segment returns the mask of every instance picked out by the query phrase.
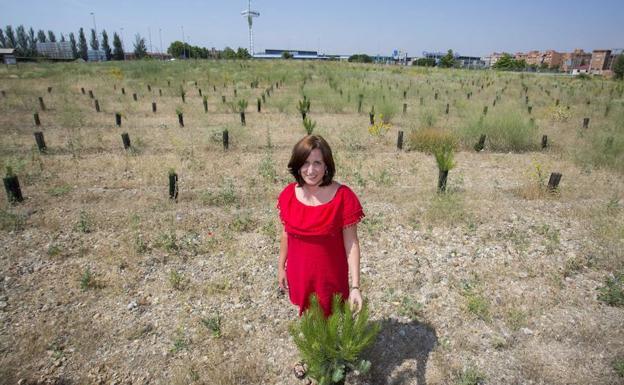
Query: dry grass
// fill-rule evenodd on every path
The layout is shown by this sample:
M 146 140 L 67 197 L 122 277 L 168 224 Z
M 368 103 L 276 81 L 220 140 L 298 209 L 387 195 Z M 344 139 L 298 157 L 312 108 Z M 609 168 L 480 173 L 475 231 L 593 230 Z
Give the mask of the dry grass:
M 624 309 L 599 302 L 597 288 L 623 265 L 622 177 L 616 163 L 578 161 L 576 149 L 594 149 L 586 133 L 578 134 L 583 116 L 591 115 L 591 130 L 612 129 L 620 107 L 615 92 L 609 117 L 603 117 L 611 83 L 582 84 L 570 79 L 496 73 L 402 69 L 332 63 L 183 63 L 25 65 L 17 69 L 0 69 L 0 86 L 8 95 L 0 100 L 0 164 L 11 166 L 20 179 L 26 202 L 0 210 L 0 296 L 7 296 L 7 308 L 0 311 L 0 383 L 14 384 L 20 379 L 62 379 L 68 383 L 143 383 L 170 384 L 297 383 L 289 371 L 298 356 L 286 332 L 297 311 L 275 292 L 276 262 L 280 227 L 274 207 L 277 194 L 291 179 L 286 168 L 292 145 L 305 133 L 295 107 L 304 75 L 316 131 L 328 139 L 334 151 L 340 181 L 352 187 L 361 198 L 367 217 L 359 227 L 362 250 L 362 285 L 374 319 L 394 325 L 388 337 L 403 345 L 396 351 L 379 346 L 372 383 L 388 383 L 382 375 L 407 376 L 403 383 L 455 384 L 485 378 L 488 383 L 615 384 L 622 380 L 612 365 L 624 356 Z M 449 195 L 435 194 L 438 171 L 433 156 L 418 151 L 398 152 L 394 146 L 398 129 L 407 132 L 418 122 L 417 143 L 442 141 L 487 104 L 491 115 L 499 108 L 526 112 L 521 85 L 527 83 L 538 133 L 548 134 L 551 145 L 545 152 L 509 153 L 459 151 L 449 177 Z M 408 113 L 392 116 L 392 129 L 382 137 L 369 136 L 367 111 L 381 100 L 402 107 L 402 90 L 408 89 Z M 254 102 L 268 86 L 283 80 L 259 113 L 248 107 L 246 127 L 221 99 L 223 94 L 232 102 L 235 83 L 240 97 Z M 34 147 L 32 115 L 39 95 L 44 95 L 49 111 L 40 112 L 49 153 L 40 155 Z M 167 173 L 172 168 L 179 174 L 180 193 L 177 204 L 168 199 Z M 547 194 L 542 187 L 553 170 L 563 174 L 559 195 Z M 97 114 L 79 87 L 94 90 L 104 112 Z M 564 120 L 553 114 L 552 97 L 571 107 Z M 221 315 L 220 338 L 203 320 Z M 123 151 L 120 134 L 128 131 L 135 151 Z M 412 351 L 425 336 L 435 342 L 426 349 Z M 194 80 L 208 98 L 208 114 L 204 110 Z M 221 132 L 228 129 L 231 149 L 222 149 Z M 81 286 L 86 270 L 93 274 L 93 285 Z M 179 128 L 175 110 L 184 111 L 185 127 Z M 356 112 L 358 93 L 364 94 L 362 115 Z M 123 113 L 122 128 L 114 126 L 115 111 Z M 595 98 L 588 107 L 580 95 L 590 92 Z M 182 83 L 188 95 L 183 104 L 177 92 Z M 260 88 L 248 88 L 253 75 L 260 80 Z M 425 369 L 416 376 L 411 370 L 415 361 Z M 158 102 L 158 113 L 151 113 L 151 101 Z M 551 90 L 551 98 L 540 87 Z

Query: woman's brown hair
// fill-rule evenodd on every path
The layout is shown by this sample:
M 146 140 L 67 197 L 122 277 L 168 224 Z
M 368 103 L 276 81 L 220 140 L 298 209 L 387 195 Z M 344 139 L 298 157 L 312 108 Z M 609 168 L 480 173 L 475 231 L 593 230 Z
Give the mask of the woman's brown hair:
M 335 166 L 331 149 L 329 145 L 324 138 L 319 135 L 307 135 L 298 142 L 294 146 L 290 160 L 287 167 L 296 180 L 299 186 L 303 186 L 304 182 L 303 178 L 300 174 L 300 171 L 311 152 L 315 149 L 320 149 L 326 168 L 326 173 L 324 174 L 322 182 L 319 186 L 326 186 L 331 184 L 335 173 Z

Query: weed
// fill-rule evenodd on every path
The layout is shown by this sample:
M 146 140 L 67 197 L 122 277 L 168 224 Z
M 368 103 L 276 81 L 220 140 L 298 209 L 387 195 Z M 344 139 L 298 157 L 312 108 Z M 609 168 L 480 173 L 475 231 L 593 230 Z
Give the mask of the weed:
M 220 338 L 222 334 L 221 323 L 221 318 L 218 312 L 214 315 L 214 316 L 206 318 L 202 318 L 201 321 L 203 325 L 209 329 L 211 333 L 214 338 Z
M 462 373 L 459 376 L 456 383 L 458 385 L 480 385 L 484 384 L 486 379 L 484 374 L 476 368 L 470 366 L 464 369 Z
M 275 169 L 275 163 L 269 151 L 262 160 L 259 166 L 259 173 L 264 179 L 273 183 L 277 181 L 277 173 Z
M 171 348 L 171 352 L 173 353 L 177 353 L 188 348 L 188 342 L 186 338 L 182 329 L 181 328 L 177 330 L 173 340 L 173 347 Z
M 185 285 L 185 279 L 183 275 L 176 270 L 171 270 L 169 276 L 169 282 L 172 287 L 176 290 L 180 291 L 184 289 Z
M 235 232 L 247 232 L 251 231 L 255 227 L 255 223 L 252 219 L 250 214 L 245 212 L 246 213 L 239 213 L 229 225 L 229 229 Z
M 19 214 L 15 214 L 5 210 L 0 209 L 0 229 L 4 231 L 21 231 L 24 227 L 26 219 L 25 215 Z
M 179 250 L 179 247 L 177 243 L 177 238 L 175 232 L 169 231 L 171 232 L 161 233 L 155 242 L 156 246 L 162 248 L 167 251 L 170 252 Z
M 598 296 L 598 300 L 602 301 L 611 306 L 624 307 L 624 272 L 619 272 L 610 277 L 607 277 L 603 287 L 598 288 L 599 293 Z
M 424 306 L 420 303 L 414 300 L 412 297 L 407 296 L 403 297 L 399 310 L 399 314 L 403 316 L 407 317 L 413 320 L 419 319 L 422 315 L 422 313 Z
M 80 284 L 81 290 L 85 291 L 92 288 L 97 288 L 97 284 L 94 275 L 90 269 L 91 268 L 86 268 L 84 272 L 82 274 L 80 280 Z
M 136 234 L 134 237 L 134 250 L 137 254 L 141 254 L 145 253 L 148 249 L 148 245 L 147 244 L 144 240 L 141 234 Z
M 505 320 L 507 324 L 513 331 L 517 331 L 526 326 L 528 317 L 526 313 L 520 309 L 512 308 L 507 312 Z
M 231 180 L 228 180 L 225 184 L 221 186 L 219 190 L 215 192 L 206 191 L 201 195 L 201 199 L 203 203 L 213 206 L 228 207 L 236 204 L 239 202 L 239 198 L 235 191 L 234 186 Z
M 60 246 L 53 244 L 49 246 L 47 250 L 47 255 L 53 257 L 59 256 L 62 252 L 62 248 Z
M 614 370 L 619 377 L 624 378 L 624 359 L 617 359 L 613 361 L 612 366 Z
M 76 231 L 78 231 L 82 233 L 90 233 L 92 230 L 92 225 L 91 223 L 92 221 L 90 216 L 86 211 L 82 210 L 80 212 L 78 221 L 75 226 Z
M 70 192 L 72 188 L 69 185 L 65 184 L 65 185 L 54 187 L 47 190 L 47 192 L 50 196 L 57 197 L 63 196 Z
M 378 186 L 391 186 L 393 183 L 393 179 L 388 170 L 384 168 L 385 169 L 379 170 L 379 173 L 371 173 L 369 174 L 369 178 Z

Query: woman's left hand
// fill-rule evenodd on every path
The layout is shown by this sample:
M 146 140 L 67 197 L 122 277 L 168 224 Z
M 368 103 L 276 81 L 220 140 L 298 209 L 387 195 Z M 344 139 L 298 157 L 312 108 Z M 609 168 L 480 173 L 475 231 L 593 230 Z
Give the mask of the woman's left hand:
M 362 307 L 362 302 L 363 302 L 359 288 L 355 288 L 350 290 L 349 299 L 349 303 L 355 314 L 359 313 Z

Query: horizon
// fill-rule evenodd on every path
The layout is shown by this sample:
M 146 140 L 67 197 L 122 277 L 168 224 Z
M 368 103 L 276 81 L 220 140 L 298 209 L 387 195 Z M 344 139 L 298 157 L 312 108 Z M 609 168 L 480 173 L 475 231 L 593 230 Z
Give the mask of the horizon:
M 554 50 L 560 52 L 570 52 L 577 48 L 590 52 L 596 49 L 616 49 L 624 47 L 617 28 L 624 23 L 624 2 L 604 1 L 596 10 L 577 0 L 560 5 L 531 0 L 520 4 L 483 1 L 478 4 L 466 4 L 456 0 L 448 0 L 432 4 L 414 4 L 407 1 L 394 1 L 390 4 L 369 1 L 331 3 L 323 1 L 302 5 L 281 0 L 252 2 L 251 7 L 261 15 L 253 20 L 254 53 L 262 53 L 265 49 L 305 50 L 334 55 L 366 54 L 388 56 L 395 50 L 405 52 L 411 57 L 421 56 L 423 52 L 445 52 L 449 49 L 458 54 L 483 57 L 499 51 L 509 53 Z M 186 0 L 174 4 L 166 1 L 104 2 L 69 0 L 47 2 L 39 0 L 10 1 L 1 6 L 0 29 L 10 25 L 15 29 L 20 25 L 36 30 L 53 31 L 59 40 L 62 32 L 67 39 L 70 32 L 77 34 L 80 27 L 84 28 L 87 38 L 95 23 L 99 38 L 105 29 L 111 38 L 116 31 L 123 40 L 126 51 L 131 51 L 136 33 L 144 37 L 149 51 L 158 52 L 165 51 L 173 41 L 184 41 L 193 46 L 219 49 L 240 47 L 249 49 L 247 20 L 240 13 L 248 7 L 245 0 L 207 5 L 195 0 Z M 183 19 L 172 19 L 182 9 Z

